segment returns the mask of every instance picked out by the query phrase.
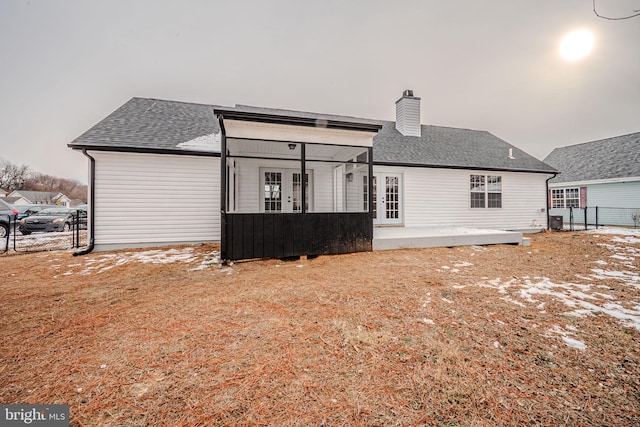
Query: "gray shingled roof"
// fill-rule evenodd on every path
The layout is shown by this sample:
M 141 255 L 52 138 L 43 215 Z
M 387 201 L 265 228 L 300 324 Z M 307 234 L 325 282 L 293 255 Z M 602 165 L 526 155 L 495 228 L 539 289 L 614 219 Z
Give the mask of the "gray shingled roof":
M 587 181 L 618 178 L 640 177 L 640 132 L 627 135 L 619 136 L 596 141 L 578 144 L 554 149 L 544 160 L 547 163 L 559 170 L 561 174 L 549 182 L 555 183 Z
M 552 167 L 486 131 L 482 131 L 434 126 L 422 126 L 422 137 L 405 137 L 396 130 L 394 122 L 335 115 L 239 105 L 235 105 L 234 110 L 324 120 L 379 124 L 383 126 L 381 130 L 374 138 L 374 163 L 409 165 L 539 172 L 556 172 Z M 150 99 L 133 98 L 68 145 L 73 148 L 114 148 L 176 150 L 178 144 L 220 131 L 212 110 L 219 106 Z M 514 159 L 508 157 L 511 147 Z
M 34 203 L 46 201 L 54 201 L 56 196 L 62 193 L 56 192 L 39 191 L 21 190 L 15 190 L 20 196 Z
M 175 150 L 177 145 L 203 136 L 221 132 L 218 123 L 213 113 L 214 105 L 208 105 L 142 98 L 133 98 L 69 144 L 73 148 L 91 147 L 130 148 Z
M 421 137 L 410 137 L 404 136 L 396 130 L 394 122 L 384 122 L 383 128 L 374 138 L 374 162 L 383 163 L 395 163 L 411 165 L 424 165 L 438 167 L 471 168 L 555 173 L 553 168 L 523 151 L 488 132 L 475 130 L 425 125 L 421 125 Z M 513 158 L 509 158 L 509 149 L 511 149 Z

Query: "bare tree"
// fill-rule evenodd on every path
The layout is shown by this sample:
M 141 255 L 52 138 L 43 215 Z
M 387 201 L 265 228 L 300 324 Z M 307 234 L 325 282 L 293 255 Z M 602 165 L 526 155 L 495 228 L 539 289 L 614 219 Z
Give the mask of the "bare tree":
M 25 183 L 23 189 L 25 190 L 49 192 L 61 192 L 71 199 L 87 200 L 87 186 L 77 181 L 40 173 L 34 173 Z
M 0 188 L 9 191 L 22 188 L 31 175 L 30 167 L 21 164 L 20 166 L 6 160 L 0 158 Z

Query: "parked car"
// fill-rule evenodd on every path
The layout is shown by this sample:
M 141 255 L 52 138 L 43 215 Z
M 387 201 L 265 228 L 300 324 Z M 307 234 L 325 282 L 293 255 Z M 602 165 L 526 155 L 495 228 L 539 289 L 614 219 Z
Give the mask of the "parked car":
M 3 200 L 0 200 L 0 239 L 6 239 L 12 227 L 15 226 L 15 219 L 18 213 L 14 206 L 8 203 Z
M 80 229 L 86 229 L 87 225 L 87 211 L 80 209 L 73 209 L 62 207 L 49 208 L 44 209 L 28 217 L 22 219 L 19 223 L 19 230 L 23 235 L 27 235 L 36 232 L 68 231 L 74 229 L 77 222 Z M 75 215 L 79 215 L 78 219 Z
M 44 204 L 29 204 L 27 205 L 14 205 L 14 208 L 18 211 L 17 218 L 18 223 L 22 219 L 34 214 L 44 209 L 55 207 L 58 205 Z

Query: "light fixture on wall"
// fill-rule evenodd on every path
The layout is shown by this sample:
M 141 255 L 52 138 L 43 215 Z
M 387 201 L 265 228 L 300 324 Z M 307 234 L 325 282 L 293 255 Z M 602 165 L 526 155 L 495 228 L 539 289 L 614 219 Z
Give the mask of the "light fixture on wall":
M 289 143 L 288 146 L 289 149 L 291 150 L 295 150 L 296 146 L 297 145 L 293 143 Z
M 353 173 L 347 173 L 346 176 L 348 182 L 353 182 Z

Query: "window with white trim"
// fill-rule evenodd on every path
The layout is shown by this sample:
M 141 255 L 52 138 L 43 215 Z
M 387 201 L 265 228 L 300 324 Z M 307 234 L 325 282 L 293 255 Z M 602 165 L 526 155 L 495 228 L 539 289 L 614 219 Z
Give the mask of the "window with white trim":
M 580 202 L 579 188 L 568 188 L 566 189 L 565 190 L 565 207 L 568 208 L 579 208 Z
M 551 192 L 552 208 L 563 209 L 576 208 L 580 208 L 580 193 L 579 188 L 564 188 L 562 189 L 552 189 Z
M 501 176 L 487 175 L 470 175 L 470 208 L 502 208 L 502 183 Z

